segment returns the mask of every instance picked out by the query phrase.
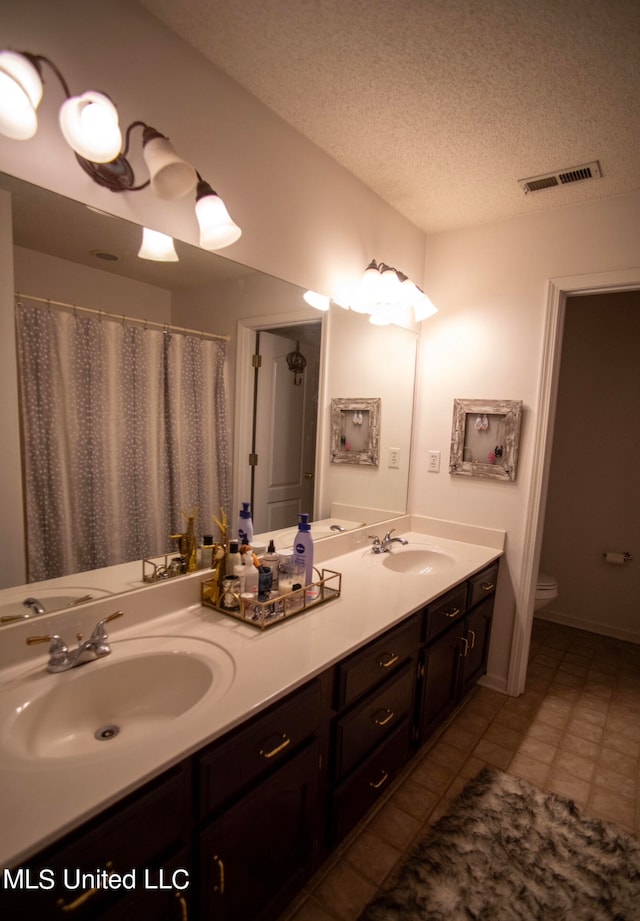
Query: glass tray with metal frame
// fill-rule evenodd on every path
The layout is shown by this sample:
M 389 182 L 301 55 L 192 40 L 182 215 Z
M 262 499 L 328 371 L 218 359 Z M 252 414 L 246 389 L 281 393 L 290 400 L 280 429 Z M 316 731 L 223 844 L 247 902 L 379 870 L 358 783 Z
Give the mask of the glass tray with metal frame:
M 201 597 L 202 605 L 264 630 L 291 617 L 302 613 L 340 596 L 342 573 L 322 568 L 321 572 L 315 570 L 319 578 L 311 584 L 283 594 L 272 592 L 269 598 L 261 601 L 256 598 L 248 598 L 231 592 L 230 604 L 234 607 L 222 606 L 219 601 L 219 585 L 215 579 L 210 579 L 201 583 Z

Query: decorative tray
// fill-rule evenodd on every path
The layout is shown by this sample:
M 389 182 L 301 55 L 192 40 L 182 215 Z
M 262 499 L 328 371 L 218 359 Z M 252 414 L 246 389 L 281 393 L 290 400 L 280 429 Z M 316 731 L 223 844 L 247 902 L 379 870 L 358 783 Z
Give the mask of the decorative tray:
M 303 613 L 323 603 L 340 597 L 342 573 L 323 568 L 318 574 L 320 578 L 307 586 L 282 594 L 271 592 L 269 598 L 261 601 L 256 598 L 249 598 L 233 593 L 230 599 L 226 593 L 225 599 L 231 606 L 222 606 L 219 602 L 219 583 L 214 578 L 201 582 L 201 598 L 203 606 L 209 607 L 261 629 L 265 629 L 293 616 Z

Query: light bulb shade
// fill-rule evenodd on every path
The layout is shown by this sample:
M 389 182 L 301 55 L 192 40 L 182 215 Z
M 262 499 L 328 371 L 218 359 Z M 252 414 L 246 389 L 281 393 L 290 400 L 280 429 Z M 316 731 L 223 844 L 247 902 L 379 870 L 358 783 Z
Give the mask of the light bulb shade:
M 121 152 L 122 140 L 116 108 L 109 98 L 103 94 L 95 91 L 88 91 L 80 96 L 68 98 L 61 106 L 59 118 L 61 130 L 69 146 L 83 158 L 96 163 L 105 163 L 113 161 Z
M 416 287 L 416 291 L 418 292 L 418 297 L 414 300 L 413 305 L 414 315 L 417 322 L 420 322 L 438 312 L 437 308 L 431 301 L 420 289 Z
M 178 258 L 172 237 L 163 233 L 144 227 L 142 243 L 137 257 L 153 261 L 177 262 Z
M 36 110 L 42 98 L 43 88 L 42 81 L 37 68 L 27 56 L 13 51 L 5 50 L 0 53 L 0 132 L 11 139 L 25 140 L 34 136 L 37 130 L 37 119 Z
M 200 179 L 198 184 L 195 210 L 200 229 L 200 246 L 207 250 L 217 250 L 225 247 L 237 241 L 241 235 L 241 230 L 232 220 L 222 200 L 213 190 L 209 184 Z
M 143 154 L 150 176 L 151 189 L 160 199 L 171 200 L 180 198 L 191 192 L 196 187 L 197 175 L 195 169 L 177 155 L 169 139 L 161 135 L 153 129 L 146 128 L 143 137 Z
M 361 313 L 370 313 L 379 299 L 380 277 L 380 273 L 376 262 L 373 259 L 364 272 L 350 305 L 352 310 Z
M 318 310 L 323 311 L 328 311 L 330 307 L 330 298 L 317 292 L 309 290 L 304 293 L 303 297 L 306 303 Z

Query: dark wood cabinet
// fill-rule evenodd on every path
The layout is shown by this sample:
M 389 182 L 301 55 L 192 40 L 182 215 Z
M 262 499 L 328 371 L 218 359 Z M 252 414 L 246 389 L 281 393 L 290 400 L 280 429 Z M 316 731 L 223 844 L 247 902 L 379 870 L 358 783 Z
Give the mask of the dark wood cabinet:
M 345 837 L 381 797 L 421 743 L 441 724 L 486 670 L 498 567 L 496 563 L 455 587 L 223 737 L 133 793 L 21 867 L 11 869 L 0 891 L 0 918 L 22 919 L 75 917 L 81 921 L 210 921 L 274 921 L 332 848 Z M 73 884 L 76 873 L 133 874 L 134 887 L 95 885 L 64 887 L 65 873 Z
M 415 697 L 416 667 L 420 636 L 420 617 L 414 615 L 340 663 L 335 669 L 335 714 L 332 725 L 330 804 L 327 837 L 331 847 L 345 836 L 385 791 L 392 780 L 410 757 Z
M 427 606 L 424 611 L 423 646 L 420 656 L 416 719 L 413 738 L 417 744 L 422 744 L 458 705 L 486 670 L 489 648 L 498 566 L 497 562 Z
M 201 834 L 199 876 L 202 908 L 196 917 L 220 921 L 257 921 L 277 917 L 310 874 L 313 868 L 317 835 L 318 744 L 312 742 L 211 823 Z

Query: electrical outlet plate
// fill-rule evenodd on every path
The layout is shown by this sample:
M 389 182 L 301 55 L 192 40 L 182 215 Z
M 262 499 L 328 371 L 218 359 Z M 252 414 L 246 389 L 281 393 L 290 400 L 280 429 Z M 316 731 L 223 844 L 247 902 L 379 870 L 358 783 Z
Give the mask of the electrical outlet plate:
M 432 450 L 428 452 L 428 472 L 439 472 L 440 468 L 440 451 Z
M 388 468 L 400 468 L 400 449 L 396 448 L 390 447 L 388 457 Z

